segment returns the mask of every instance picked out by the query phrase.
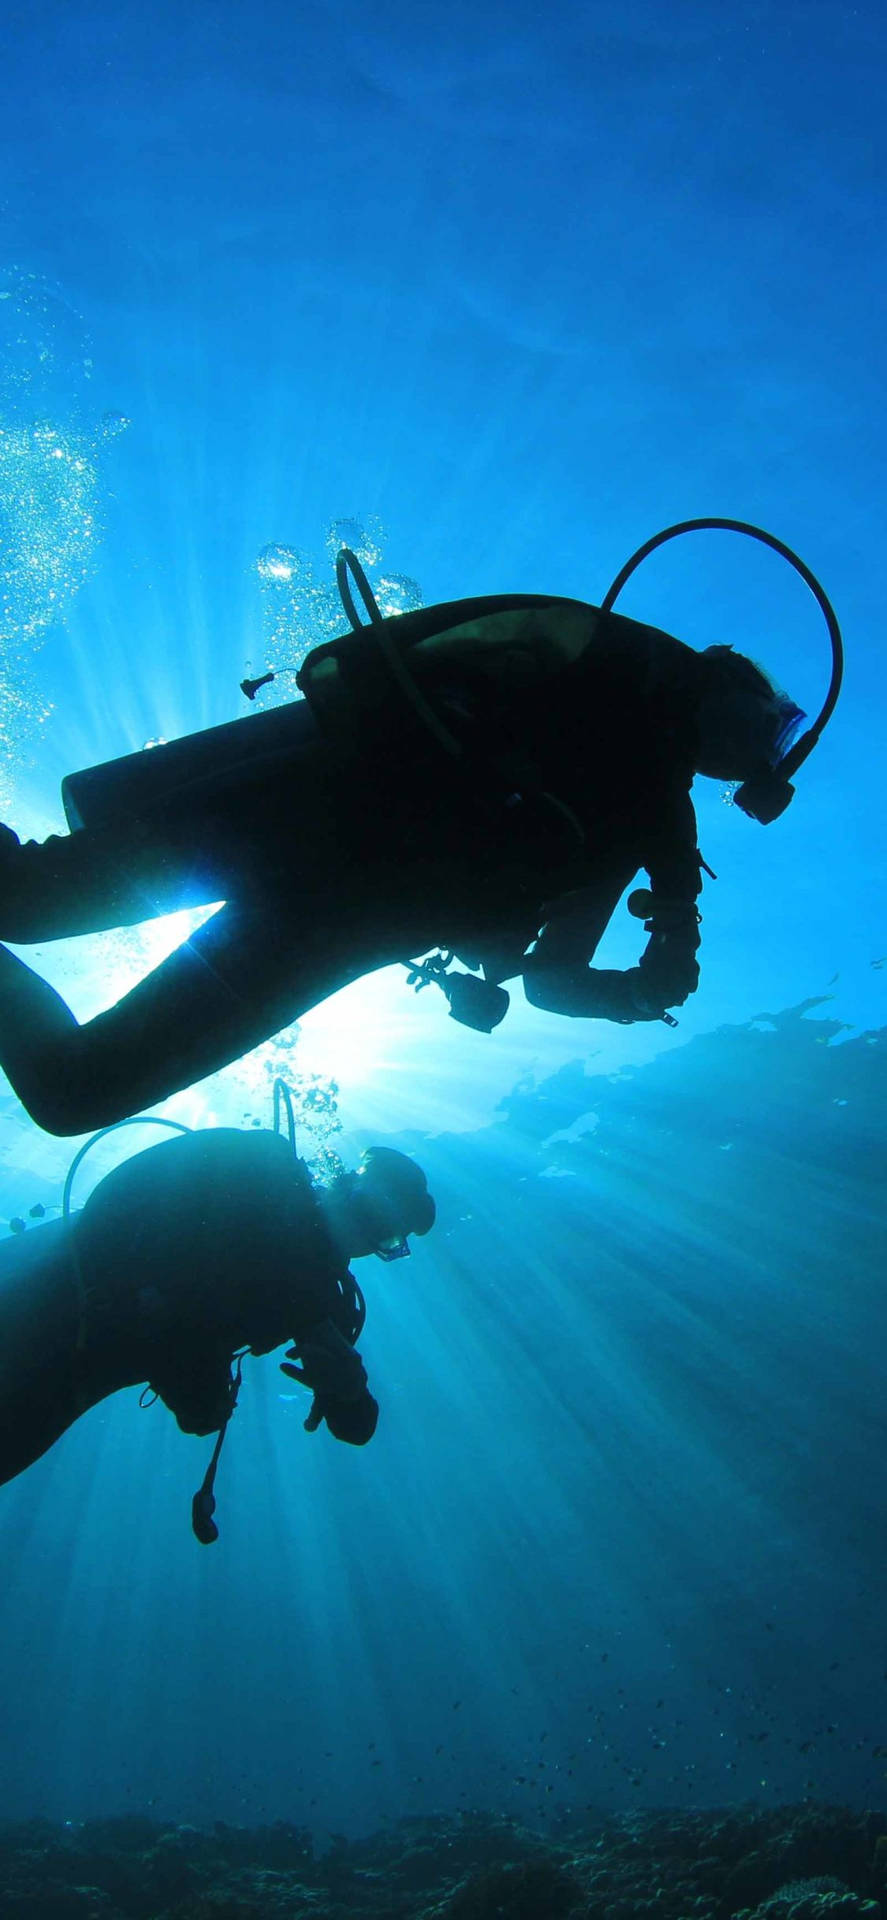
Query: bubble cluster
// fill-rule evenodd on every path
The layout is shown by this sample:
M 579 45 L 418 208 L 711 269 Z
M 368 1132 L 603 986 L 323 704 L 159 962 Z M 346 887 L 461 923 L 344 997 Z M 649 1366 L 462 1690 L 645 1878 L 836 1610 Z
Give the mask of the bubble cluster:
M 73 308 L 60 287 L 43 276 L 14 264 L 0 265 L 0 415 L 5 421 L 25 423 L 43 415 L 74 422 L 86 411 L 93 370 L 92 353 L 82 316 Z
M 298 577 L 302 564 L 300 557 L 295 550 L 280 544 L 269 544 L 262 549 L 256 561 L 256 569 L 261 583 L 273 586 L 288 585 Z
M 339 1089 L 335 1080 L 315 1072 L 303 1072 L 298 1065 L 300 1026 L 297 1022 L 225 1069 L 216 1077 L 219 1087 L 240 1088 L 252 1103 L 243 1116 L 253 1124 L 269 1125 L 275 1081 L 283 1080 L 290 1089 L 298 1133 L 297 1144 L 302 1157 L 315 1161 L 324 1153 L 332 1153 L 329 1142 L 343 1130 L 338 1108 Z
M 423 593 L 419 584 L 408 576 L 396 574 L 382 574 L 373 582 L 375 596 L 383 617 L 415 611 L 424 605 Z
M 345 517 L 332 522 L 324 542 L 332 563 L 319 578 L 309 555 L 277 542 L 263 547 L 255 562 L 262 601 L 263 631 L 263 670 L 286 676 L 262 691 L 260 705 L 282 704 L 295 696 L 291 677 L 314 647 L 345 632 L 348 625 L 334 576 L 334 562 L 344 547 L 349 547 L 364 568 L 384 618 L 423 606 L 422 589 L 414 579 L 392 572 L 379 572 L 385 535 L 379 520 L 371 516 L 367 520 Z M 254 662 L 246 662 L 247 673 L 253 674 Z
M 45 421 L 28 426 L 0 426 L 0 650 L 13 645 L 32 647 L 77 591 L 89 569 L 97 530 L 97 474 L 91 447 L 83 435 L 64 433 Z
M 33 273 L 0 268 L 0 806 L 8 805 L 14 779 L 51 709 L 41 694 L 33 657 L 51 628 L 63 617 L 92 568 L 101 529 L 100 459 L 102 448 L 128 425 L 124 415 L 109 412 L 91 424 L 85 414 L 93 365 L 81 320 L 56 289 Z
M 278 672 L 296 670 L 313 647 L 341 630 L 342 619 L 339 598 L 333 582 L 318 582 L 308 557 L 285 545 L 271 544 L 262 549 L 255 563 L 262 599 L 264 666 Z M 284 682 L 264 704 L 293 698 L 293 686 Z

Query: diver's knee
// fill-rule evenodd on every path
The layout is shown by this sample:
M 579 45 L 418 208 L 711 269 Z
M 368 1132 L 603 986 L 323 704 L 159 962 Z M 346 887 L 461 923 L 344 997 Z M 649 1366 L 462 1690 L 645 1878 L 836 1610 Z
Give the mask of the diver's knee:
M 70 1085 L 61 1085 L 54 1079 L 38 1086 L 16 1087 L 16 1092 L 30 1116 L 41 1130 L 57 1137 L 71 1137 L 95 1130 L 109 1122 L 103 1117 L 96 1117 L 98 1111 L 94 1100 L 90 1100 L 88 1091 Z

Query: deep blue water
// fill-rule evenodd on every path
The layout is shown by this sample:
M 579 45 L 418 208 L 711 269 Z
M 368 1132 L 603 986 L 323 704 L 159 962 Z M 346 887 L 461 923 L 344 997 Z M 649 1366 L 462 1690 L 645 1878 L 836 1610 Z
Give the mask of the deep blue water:
M 705 890 L 701 988 L 672 1033 L 555 1020 L 516 1003 L 495 1036 L 470 1036 L 393 972 L 351 990 L 272 1055 L 306 1089 L 335 1080 L 345 1156 L 379 1138 L 417 1153 L 439 1201 L 439 1226 L 403 1271 L 366 1265 L 366 1360 L 383 1408 L 377 1439 L 361 1454 L 306 1435 L 271 1360 L 252 1363 L 224 1461 L 219 1546 L 197 1548 L 187 1513 L 209 1451 L 131 1391 L 96 1409 L 26 1476 L 0 1491 L 1 1814 L 75 1818 L 136 1807 L 183 1819 L 286 1817 L 353 1832 L 405 1811 L 479 1804 L 511 1812 L 833 1795 L 863 1806 L 884 1799 L 884 1371 L 882 666 L 884 17 L 875 5 L 511 6 L 503 20 L 463 4 L 246 8 L 35 6 L 5 20 L 0 117 L 0 767 L 4 819 L 38 838 L 62 824 L 58 783 L 68 770 L 243 713 L 238 683 L 330 617 L 330 530 L 339 527 L 424 601 L 520 589 L 599 599 L 628 553 L 669 521 L 715 513 L 769 526 L 819 573 L 845 627 L 849 668 L 840 707 L 783 821 L 761 829 L 697 782 L 701 848 L 720 879 Z M 669 546 L 632 581 L 624 609 L 700 645 L 727 640 L 757 656 L 814 713 L 828 681 L 828 641 L 813 600 L 777 558 L 721 533 Z M 8 1090 L 0 1097 L 0 1213 L 58 1202 L 70 1146 L 39 1134 Z M 155 946 L 112 934 L 35 956 L 85 1018 L 155 959 Z M 163 1108 L 195 1125 L 268 1118 L 264 1055 Z M 631 964 L 638 933 L 621 913 L 604 963 Z M 123 1135 L 89 1161 L 79 1196 L 136 1138 Z

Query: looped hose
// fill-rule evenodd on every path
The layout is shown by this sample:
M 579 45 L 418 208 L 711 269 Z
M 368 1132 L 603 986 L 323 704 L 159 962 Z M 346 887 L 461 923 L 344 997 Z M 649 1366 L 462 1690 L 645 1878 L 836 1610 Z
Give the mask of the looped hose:
M 673 538 L 692 531 L 714 529 L 733 531 L 754 539 L 776 552 L 794 568 L 816 598 L 826 622 L 832 649 L 832 671 L 826 696 L 817 718 L 779 764 L 779 776 L 787 781 L 813 750 L 834 710 L 840 691 L 843 675 L 844 653 L 841 631 L 833 608 L 818 579 L 794 551 L 767 531 L 752 524 L 725 518 L 700 518 L 675 524 L 658 533 L 640 547 L 625 564 L 612 583 L 601 603 L 601 611 L 609 612 L 632 573 L 654 550 Z
M 351 549 L 343 546 L 336 560 L 336 579 L 344 610 L 353 630 L 357 632 L 362 631 L 364 625 L 355 608 L 348 577 L 350 571 L 369 615 L 371 624 L 382 624 L 383 617 L 361 564 Z
M 369 625 L 387 666 L 402 695 L 445 752 L 456 758 L 462 758 L 462 749 L 457 739 L 443 723 L 422 693 L 414 677 L 405 664 L 400 650 L 392 639 L 388 630 L 389 624 L 383 617 L 359 561 L 350 549 L 343 547 L 336 561 L 336 577 L 344 610 L 354 631 L 363 633 L 367 628 L 357 615 L 348 580 L 348 571 L 352 573 L 370 617 Z
M 136 1116 L 110 1125 L 94 1133 L 78 1151 L 69 1167 L 63 1192 L 61 1216 L 66 1223 L 71 1217 L 71 1195 L 75 1176 L 82 1161 L 92 1148 L 105 1137 L 127 1126 L 154 1125 L 181 1133 L 189 1133 L 191 1129 L 181 1123 L 155 1116 Z M 76 1290 L 78 1317 L 75 1349 L 80 1355 L 86 1350 L 88 1335 L 88 1290 L 83 1276 L 76 1233 L 72 1232 L 70 1244 L 70 1255 Z
M 165 1118 L 152 1116 L 136 1116 L 110 1125 L 94 1133 L 77 1152 L 69 1168 L 63 1192 L 62 1207 L 62 1218 L 66 1220 L 70 1217 L 70 1202 L 74 1179 L 77 1171 L 84 1158 L 99 1141 L 124 1127 L 142 1125 L 153 1125 L 184 1134 L 190 1133 L 192 1129 L 185 1125 Z

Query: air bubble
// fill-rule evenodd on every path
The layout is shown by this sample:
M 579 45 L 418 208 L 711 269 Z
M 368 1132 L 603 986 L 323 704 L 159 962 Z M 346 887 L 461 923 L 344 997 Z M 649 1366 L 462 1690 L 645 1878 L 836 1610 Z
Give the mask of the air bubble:
M 383 617 L 414 611 L 422 607 L 424 603 L 422 589 L 416 581 L 407 576 L 393 574 L 379 576 L 374 583 L 375 597 Z
M 335 560 L 343 548 L 350 549 L 363 567 L 375 567 L 380 563 L 385 537 L 384 529 L 376 516 L 371 516 L 365 521 L 350 517 L 343 518 L 333 522 L 328 531 L 326 540 L 327 550 Z
M 300 569 L 300 560 L 296 551 L 284 545 L 270 544 L 262 549 L 256 561 L 256 570 L 263 584 L 278 585 L 289 585 L 296 577 Z

